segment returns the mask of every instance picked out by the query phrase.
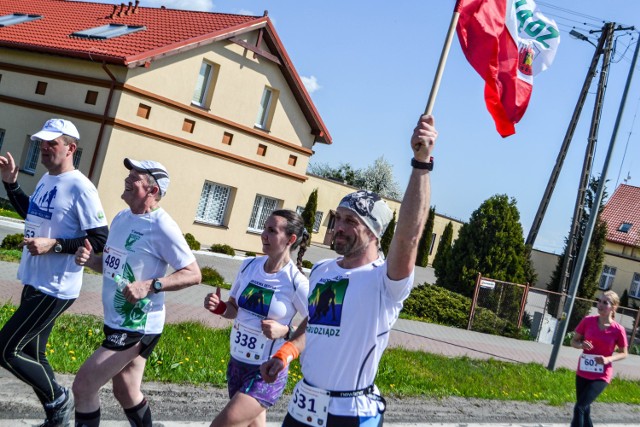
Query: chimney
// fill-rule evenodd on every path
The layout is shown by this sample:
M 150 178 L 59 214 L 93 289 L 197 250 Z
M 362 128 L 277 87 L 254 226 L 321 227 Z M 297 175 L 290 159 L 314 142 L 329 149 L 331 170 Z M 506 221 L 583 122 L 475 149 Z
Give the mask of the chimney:
M 133 3 L 134 2 L 130 1 L 128 3 L 128 9 L 126 10 L 126 14 L 128 17 L 131 13 L 132 15 Z
M 124 13 L 125 3 L 121 3 L 121 6 L 119 11 L 118 14 L 119 17 L 122 17 Z
M 140 1 L 141 0 L 136 0 L 135 3 L 135 5 L 133 11 L 134 14 L 138 13 L 138 9 Z
M 268 10 L 264 10 L 263 17 L 267 17 L 268 15 Z
M 113 5 L 113 10 L 110 16 L 109 15 L 109 19 L 113 19 L 115 15 L 118 8 L 118 5 L 116 4 Z

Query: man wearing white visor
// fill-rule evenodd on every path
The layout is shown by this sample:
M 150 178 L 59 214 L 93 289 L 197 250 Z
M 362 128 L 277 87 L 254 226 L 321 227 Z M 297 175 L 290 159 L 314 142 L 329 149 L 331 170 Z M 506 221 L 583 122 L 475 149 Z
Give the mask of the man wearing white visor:
M 40 160 L 47 170 L 38 183 L 33 194 L 29 196 L 21 189 L 17 181 L 19 169 L 10 153 L 0 157 L 1 176 L 8 198 L 16 210 L 25 220 L 23 252 L 17 276 L 24 285 L 19 307 L 0 332 L 0 365 L 32 387 L 44 407 L 46 419 L 42 426 L 48 427 L 68 425 L 74 409 L 73 399 L 70 390 L 59 385 L 46 357 L 47 342 L 55 320 L 78 298 L 82 282 L 83 268 L 74 262 L 74 253 L 87 239 L 96 251 L 102 251 L 108 235 L 107 223 L 97 191 L 92 182 L 74 167 L 73 159 L 78 146 L 79 134 L 72 122 L 62 119 L 50 119 L 31 139 L 39 144 Z

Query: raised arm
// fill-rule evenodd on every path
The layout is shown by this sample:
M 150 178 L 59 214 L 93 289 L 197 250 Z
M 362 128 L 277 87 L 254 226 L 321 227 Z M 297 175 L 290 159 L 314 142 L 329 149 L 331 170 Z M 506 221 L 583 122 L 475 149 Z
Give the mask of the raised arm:
M 408 277 L 414 269 L 418 245 L 428 213 L 430 200 L 430 185 L 429 170 L 414 167 L 400 208 L 397 225 L 390 247 L 387 258 L 388 277 L 393 280 L 398 280 Z M 429 163 L 437 136 L 433 117 L 429 115 L 422 115 L 411 137 L 411 146 L 415 161 L 422 163 Z

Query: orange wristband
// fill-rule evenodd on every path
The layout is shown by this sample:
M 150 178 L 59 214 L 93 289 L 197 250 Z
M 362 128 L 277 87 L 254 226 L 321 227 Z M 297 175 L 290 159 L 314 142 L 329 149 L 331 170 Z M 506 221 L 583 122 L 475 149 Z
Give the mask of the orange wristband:
M 285 342 L 282 346 L 272 357 L 280 359 L 284 364 L 285 368 L 289 365 L 291 361 L 295 360 L 299 355 L 299 351 L 295 345 L 290 342 Z

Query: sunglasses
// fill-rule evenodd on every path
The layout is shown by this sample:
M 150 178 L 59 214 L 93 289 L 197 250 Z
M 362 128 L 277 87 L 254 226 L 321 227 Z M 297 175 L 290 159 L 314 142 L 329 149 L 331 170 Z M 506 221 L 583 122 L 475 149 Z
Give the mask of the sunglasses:
M 596 299 L 597 303 L 600 303 L 604 305 L 612 305 L 611 302 L 605 299 Z

